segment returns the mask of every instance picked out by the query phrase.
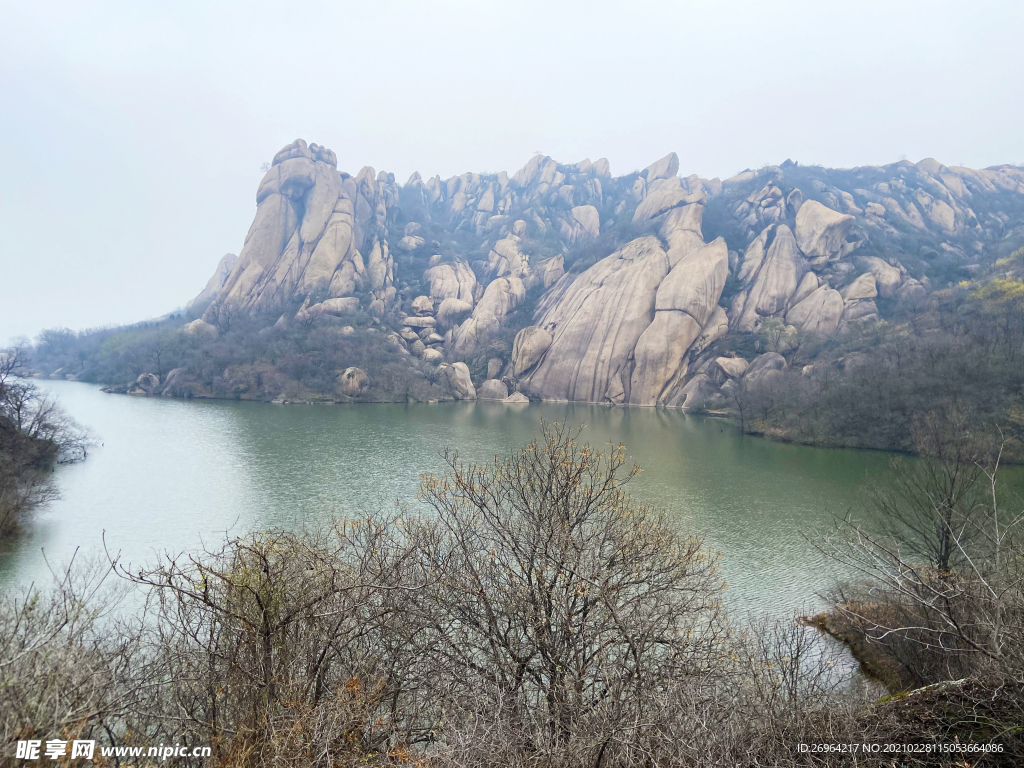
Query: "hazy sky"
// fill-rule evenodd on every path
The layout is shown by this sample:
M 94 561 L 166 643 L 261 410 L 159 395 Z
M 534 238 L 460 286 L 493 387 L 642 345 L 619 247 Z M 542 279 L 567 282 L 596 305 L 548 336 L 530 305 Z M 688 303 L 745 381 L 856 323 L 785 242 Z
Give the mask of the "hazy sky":
M 769 2 L 524 2 L 253 2 L 0 2 L 0 342 L 50 326 L 86 327 L 144 319 L 180 306 L 201 289 L 222 253 L 239 251 L 254 212 L 260 165 L 296 136 L 333 148 L 341 169 L 356 173 L 363 164 L 394 172 L 403 183 L 412 171 L 445 177 L 469 170 L 515 171 L 538 150 L 565 162 L 607 156 L 616 175 L 640 168 L 671 151 L 679 153 L 682 174 L 727 177 L 745 168 L 792 159 L 834 166 L 888 163 L 903 155 L 977 167 L 1024 160 L 1024 1 Z

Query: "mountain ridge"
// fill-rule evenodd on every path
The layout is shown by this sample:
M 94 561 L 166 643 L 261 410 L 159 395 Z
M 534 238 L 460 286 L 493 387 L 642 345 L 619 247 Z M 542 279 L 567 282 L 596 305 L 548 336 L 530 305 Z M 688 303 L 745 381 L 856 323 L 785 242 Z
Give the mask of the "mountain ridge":
M 786 162 L 745 171 L 725 180 L 679 176 L 679 157 L 672 152 L 641 171 L 614 178 L 607 159 L 565 165 L 538 153 L 513 175 L 468 173 L 444 179 L 413 174 L 403 186 L 389 173 L 365 167 L 354 175 L 338 170 L 334 151 L 299 139 L 279 151 L 257 190 L 257 213 L 237 259 L 225 276 L 223 265 L 191 307 L 204 310 L 185 330 L 216 335 L 240 314 L 266 316 L 279 325 L 365 315 L 382 325 L 388 342 L 422 361 L 443 367 L 463 362 L 477 370 L 494 358 L 504 387 L 541 399 L 693 407 L 700 401 L 693 383 L 714 360 L 700 355 L 724 335 L 757 333 L 766 322 L 778 321 L 787 334 L 826 337 L 909 310 L 935 288 L 968 278 L 1024 242 L 1024 171 L 1010 164 L 977 169 L 943 165 L 935 159 L 837 170 Z M 514 325 L 533 342 L 500 345 L 495 340 Z M 530 361 L 515 356 L 526 348 Z

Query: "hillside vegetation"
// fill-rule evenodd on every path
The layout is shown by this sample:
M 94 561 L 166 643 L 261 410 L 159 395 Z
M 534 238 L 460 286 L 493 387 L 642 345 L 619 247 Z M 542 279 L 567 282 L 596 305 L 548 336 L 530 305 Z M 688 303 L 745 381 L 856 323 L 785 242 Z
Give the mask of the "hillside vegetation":
M 708 407 L 721 407 L 741 420 L 745 430 L 805 443 L 913 451 L 912 420 L 917 416 L 953 404 L 970 414 L 972 421 L 1016 437 L 1024 422 L 1024 249 L 998 262 L 993 275 L 935 291 L 912 312 L 894 314 L 891 320 L 867 324 L 826 341 L 788 336 L 778 328 L 762 327 L 756 342 L 762 350 L 781 353 L 787 364 L 766 377 L 747 379 Z M 1007 456 L 1020 461 L 1020 443 L 1014 438 Z M 729 349 L 729 339 L 722 341 L 724 351 Z

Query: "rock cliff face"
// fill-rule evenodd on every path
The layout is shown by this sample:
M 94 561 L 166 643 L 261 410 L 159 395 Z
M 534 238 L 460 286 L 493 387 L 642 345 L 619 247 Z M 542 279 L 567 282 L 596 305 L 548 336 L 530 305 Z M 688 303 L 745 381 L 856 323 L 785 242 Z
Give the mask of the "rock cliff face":
M 257 191 L 255 218 L 237 259 L 227 255 L 190 308 L 204 313 L 193 330 L 214 333 L 239 312 L 280 323 L 365 322 L 379 327 L 381 340 L 405 349 L 415 365 L 439 367 L 455 396 L 497 398 L 507 390 L 534 398 L 691 408 L 760 370 L 744 360 L 715 354 L 722 337 L 759 333 L 770 321 L 788 336 L 824 337 L 913 308 L 927 293 L 983 269 L 1024 241 L 1024 170 L 1010 165 L 977 170 L 943 165 L 934 160 L 841 170 L 799 166 L 789 161 L 721 180 L 679 175 L 679 161 L 674 152 L 636 172 L 613 178 L 607 159 L 565 165 L 539 154 L 518 171 L 424 179 L 417 173 L 401 186 L 391 174 L 366 167 L 354 175 L 338 170 L 334 152 L 299 139 L 278 152 Z
M 201 292 L 185 305 L 186 312 L 198 309 L 203 309 L 218 297 L 229 277 L 232 269 L 238 258 L 236 254 L 228 253 L 221 258 L 213 274 Z
M 210 322 L 227 310 L 253 312 L 278 309 L 299 296 L 313 300 L 351 296 L 358 290 L 367 290 L 371 298 L 366 309 L 382 313 L 388 302 L 394 300 L 393 265 L 384 235 L 388 204 L 397 202 L 398 190 L 392 174 L 374 174 L 373 168 L 365 167 L 355 176 L 337 172 L 337 159 L 333 151 L 298 140 L 279 151 L 257 190 L 257 212 L 234 268 L 203 318 Z
M 527 354 L 526 340 L 513 349 L 512 367 L 515 372 L 531 371 L 521 379 L 522 391 L 544 399 L 653 405 L 675 405 L 686 376 L 688 352 L 711 324 L 728 275 L 728 248 L 721 238 L 706 246 L 699 234 L 700 206 L 693 203 L 677 215 L 667 215 L 661 230 L 662 239 L 651 235 L 633 240 L 589 269 L 547 299 L 547 309 L 541 314 L 536 330 L 526 329 L 533 336 L 552 337 L 544 352 Z M 697 243 L 680 233 L 695 235 Z

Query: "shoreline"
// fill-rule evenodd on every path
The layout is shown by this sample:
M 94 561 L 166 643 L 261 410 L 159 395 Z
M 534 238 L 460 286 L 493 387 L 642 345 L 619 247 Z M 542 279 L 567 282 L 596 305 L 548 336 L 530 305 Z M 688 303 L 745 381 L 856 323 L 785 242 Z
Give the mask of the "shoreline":
M 595 406 L 612 409 L 675 412 L 723 421 L 736 428 L 739 435 L 762 439 L 772 443 L 829 450 L 845 450 L 911 456 L 917 456 L 912 452 L 895 449 L 870 446 L 804 441 L 766 431 L 739 431 L 736 419 L 725 410 L 687 410 L 683 408 L 671 408 L 659 405 L 649 406 L 620 403 L 530 398 L 528 402 L 506 402 L 502 400 L 481 398 L 465 399 L 450 396 L 432 400 L 369 400 L 335 396 L 309 399 L 276 397 L 272 400 L 249 397 L 229 397 L 213 395 L 192 395 L 188 396 L 167 396 L 173 400 L 197 400 L 227 402 L 248 402 L 272 405 L 406 405 L 411 404 L 434 405 L 442 403 L 468 403 L 477 402 L 503 404 L 507 406 L 546 405 L 566 405 Z M 129 385 L 101 385 L 94 382 L 83 382 L 76 379 L 54 379 L 41 375 L 36 378 L 44 380 L 66 381 L 94 385 L 106 394 L 122 395 L 154 399 L 165 397 L 161 395 L 128 392 Z M 1024 465 L 1024 462 L 1004 461 L 1011 466 Z

